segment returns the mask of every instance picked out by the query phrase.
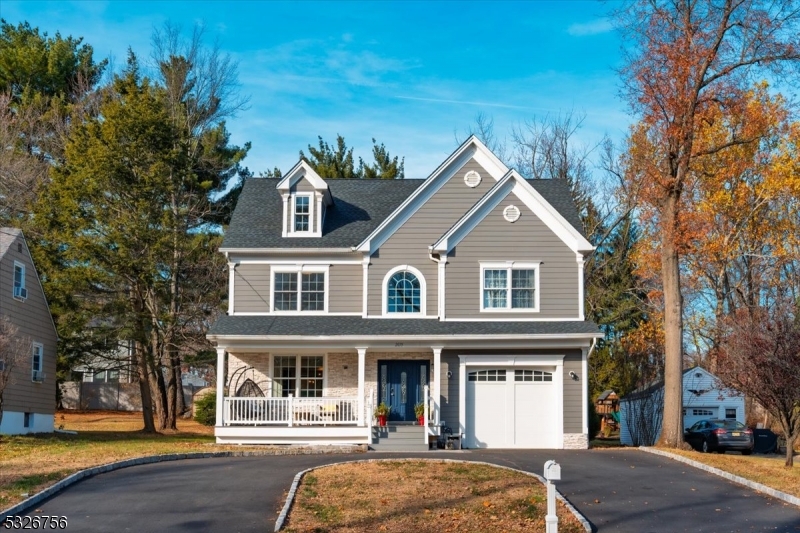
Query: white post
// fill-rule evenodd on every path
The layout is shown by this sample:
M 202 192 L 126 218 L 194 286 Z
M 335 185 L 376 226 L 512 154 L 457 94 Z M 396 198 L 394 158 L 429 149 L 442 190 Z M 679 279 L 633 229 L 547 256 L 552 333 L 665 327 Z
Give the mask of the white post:
M 372 412 L 374 408 L 373 399 L 373 389 L 371 388 L 369 392 L 369 398 L 367 402 L 366 401 L 367 411 L 366 418 L 368 430 L 368 435 L 371 439 L 372 429 Z
M 423 402 L 424 407 L 423 424 L 423 429 L 424 427 L 423 436 L 424 442 L 427 446 L 428 442 L 428 422 L 430 415 L 429 409 L 430 395 L 430 390 L 428 385 L 424 385 Z
M 434 409 L 432 417 L 434 425 L 438 427 L 441 417 L 440 409 L 441 395 L 441 357 L 442 347 L 433 347 L 433 382 L 432 391 L 434 402 Z
M 236 263 L 232 262 L 228 262 L 229 274 L 229 289 L 228 314 L 229 316 L 234 314 L 235 307 L 234 296 L 235 271 Z
M 364 401 L 365 387 L 365 356 L 367 348 L 363 347 L 364 348 L 357 348 L 358 354 L 358 426 L 362 428 L 365 424 L 365 405 Z
M 553 482 L 561 479 L 561 474 L 560 465 L 552 460 L 548 460 L 544 466 L 544 476 L 546 480 L 547 492 L 547 514 L 545 518 L 546 526 L 546 533 L 558 533 L 558 520 L 556 512 L 556 505 L 555 486 Z
M 293 399 L 293 394 L 290 393 L 288 396 L 288 427 L 293 427 L 294 412 Z
M 216 347 L 217 356 L 216 379 L 216 416 L 215 425 L 218 427 L 222 426 L 224 423 L 223 411 L 224 407 L 225 374 L 225 349 L 220 347 Z

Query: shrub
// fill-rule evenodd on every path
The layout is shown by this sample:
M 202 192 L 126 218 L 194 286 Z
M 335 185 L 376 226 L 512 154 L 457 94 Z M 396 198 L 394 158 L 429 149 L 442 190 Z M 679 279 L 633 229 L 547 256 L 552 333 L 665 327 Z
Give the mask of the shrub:
M 216 390 L 203 395 L 195 401 L 195 411 L 194 420 L 202 425 L 213 426 L 216 420 Z

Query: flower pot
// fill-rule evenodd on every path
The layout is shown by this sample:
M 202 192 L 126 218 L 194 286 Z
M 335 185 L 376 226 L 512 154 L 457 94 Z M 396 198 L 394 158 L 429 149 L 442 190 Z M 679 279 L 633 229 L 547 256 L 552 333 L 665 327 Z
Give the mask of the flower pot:
M 387 425 L 387 421 L 388 415 L 378 415 L 377 417 L 379 426 L 383 427 Z
M 418 424 L 420 425 L 424 425 L 424 415 L 418 417 Z

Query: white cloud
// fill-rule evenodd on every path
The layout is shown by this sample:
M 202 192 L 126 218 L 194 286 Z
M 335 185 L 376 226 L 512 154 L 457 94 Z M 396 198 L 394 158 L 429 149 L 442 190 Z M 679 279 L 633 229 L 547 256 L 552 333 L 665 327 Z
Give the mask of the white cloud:
M 573 36 L 590 36 L 609 32 L 613 30 L 613 24 L 609 18 L 604 17 L 583 23 L 575 23 L 569 26 L 567 30 L 567 33 Z

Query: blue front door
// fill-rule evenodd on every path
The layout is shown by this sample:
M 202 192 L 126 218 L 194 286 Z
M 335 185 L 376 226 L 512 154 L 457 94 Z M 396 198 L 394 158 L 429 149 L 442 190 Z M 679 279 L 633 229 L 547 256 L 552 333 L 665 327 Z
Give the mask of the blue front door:
M 390 421 L 416 421 L 414 409 L 416 404 L 422 401 L 424 390 L 424 386 L 428 384 L 428 361 L 396 360 L 392 361 L 384 360 L 378 360 L 379 401 L 388 404 L 391 409 L 388 419 Z

